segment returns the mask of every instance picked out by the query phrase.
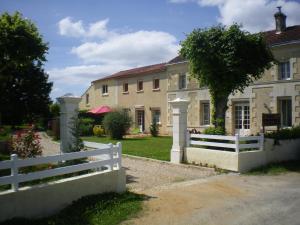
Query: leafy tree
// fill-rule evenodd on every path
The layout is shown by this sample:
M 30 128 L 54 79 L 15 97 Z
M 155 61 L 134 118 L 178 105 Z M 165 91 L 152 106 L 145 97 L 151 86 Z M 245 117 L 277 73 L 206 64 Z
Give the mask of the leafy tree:
M 60 107 L 58 103 L 53 103 L 49 105 L 50 114 L 51 118 L 55 118 L 60 116 Z
M 106 133 L 108 133 L 112 139 L 122 139 L 123 137 L 130 127 L 132 120 L 128 113 L 124 110 L 120 110 L 122 109 L 112 112 L 106 114 L 103 120 L 103 125 L 105 129 Z
M 47 43 L 44 43 L 36 27 L 30 20 L 22 18 L 21 14 L 17 12 L 12 15 L 4 12 L 0 17 L 0 106 L 0 116 L 5 123 L 17 124 L 24 121 L 32 122 L 36 117 L 48 115 L 49 111 L 48 105 L 51 101 L 49 95 L 52 87 L 52 83 L 48 82 L 48 76 L 42 68 L 43 64 L 46 60 L 45 55 L 48 50 Z
M 212 101 L 212 118 L 215 126 L 225 129 L 225 114 L 227 107 L 228 95 L 233 94 L 237 91 L 241 91 L 255 80 L 261 78 L 264 70 L 270 68 L 272 62 L 274 58 L 264 39 L 263 34 L 259 33 L 253 34 L 243 31 L 239 25 L 234 25 L 227 27 L 220 25 L 207 29 L 194 29 L 181 44 L 180 54 L 189 61 L 189 70 L 192 76 L 198 79 L 201 86 L 208 86 Z

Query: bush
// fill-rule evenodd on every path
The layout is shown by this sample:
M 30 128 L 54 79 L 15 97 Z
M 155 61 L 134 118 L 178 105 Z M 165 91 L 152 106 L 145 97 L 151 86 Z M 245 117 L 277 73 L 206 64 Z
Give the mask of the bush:
M 150 126 L 150 132 L 153 137 L 157 137 L 159 132 L 159 127 L 157 123 L 153 122 Z
M 94 135 L 100 137 L 104 135 L 104 130 L 101 125 L 96 125 L 93 127 L 93 131 Z
M 19 157 L 24 158 L 35 157 L 42 154 L 42 148 L 40 144 L 40 138 L 34 131 L 33 126 L 26 131 L 18 131 L 14 137 L 13 135 L 12 142 L 12 152 L 18 155 Z
M 300 125 L 290 128 L 280 129 L 279 131 L 275 131 L 270 133 L 266 133 L 265 136 L 265 137 L 270 138 L 277 139 L 275 140 L 280 140 L 295 139 L 300 138 Z
M 122 139 L 125 134 L 130 127 L 132 121 L 131 118 L 127 112 L 122 110 L 118 110 L 118 111 L 111 112 L 106 115 L 105 116 L 103 120 L 103 124 L 106 132 L 109 134 L 112 139 Z
M 226 132 L 225 131 L 222 127 L 210 127 L 206 128 L 203 132 L 204 134 L 217 135 L 225 135 Z
M 83 136 L 89 136 L 93 135 L 93 129 L 94 119 L 90 118 L 80 118 L 79 120 L 80 124 L 79 125 L 80 135 Z

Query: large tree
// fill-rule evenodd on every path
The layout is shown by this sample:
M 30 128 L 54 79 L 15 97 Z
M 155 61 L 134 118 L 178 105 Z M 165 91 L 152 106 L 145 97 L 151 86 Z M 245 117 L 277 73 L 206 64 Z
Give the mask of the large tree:
M 43 41 L 42 37 L 39 33 L 37 27 L 28 19 L 24 19 L 20 13 L 17 12 L 12 15 L 4 12 L 0 17 L 0 106 L 0 116 L 3 122 L 15 124 L 20 123 L 25 121 L 30 122 L 40 116 L 44 116 L 48 114 L 49 110 L 48 106 L 51 101 L 49 95 L 52 87 L 52 83 L 48 81 L 48 76 L 43 69 L 43 65 L 46 60 L 45 56 L 48 50 L 48 44 Z
M 233 94 L 237 91 L 242 91 L 255 80 L 261 78 L 264 70 L 270 68 L 271 64 L 274 59 L 272 54 L 265 41 L 263 34 L 259 33 L 255 34 L 250 34 L 249 32 L 243 31 L 239 25 L 234 25 L 227 27 L 220 25 L 207 29 L 194 29 L 181 44 L 180 54 L 189 61 L 189 70 L 192 76 L 198 79 L 201 86 L 207 86 L 211 95 L 212 105 L 212 118 L 215 126 L 225 129 L 225 113 L 227 109 L 227 103 L 229 95 Z

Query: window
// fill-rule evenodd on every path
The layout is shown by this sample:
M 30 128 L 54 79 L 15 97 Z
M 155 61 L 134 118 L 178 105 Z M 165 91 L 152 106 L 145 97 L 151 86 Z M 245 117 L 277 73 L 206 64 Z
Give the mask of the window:
M 201 119 L 201 125 L 210 125 L 210 107 L 209 102 L 204 102 L 202 103 L 201 104 L 201 115 L 200 113 Z
M 123 93 L 128 93 L 128 83 L 124 83 L 123 86 Z
M 290 64 L 288 60 L 287 62 L 283 62 L 279 63 L 278 69 L 279 77 L 280 80 L 287 80 L 291 78 L 290 75 Z
M 281 126 L 284 127 L 288 127 L 292 126 L 292 103 L 291 99 L 282 99 L 278 101 L 280 102 L 279 103 L 281 118 Z
M 137 84 L 137 91 L 143 91 L 143 81 L 138 81 Z
M 179 89 L 185 89 L 186 87 L 186 76 L 187 75 L 183 74 L 179 76 Z
M 158 90 L 160 88 L 160 84 L 159 81 L 160 83 L 159 79 L 154 79 L 153 82 L 153 88 L 154 90 Z
M 158 124 L 160 124 L 160 110 L 156 109 L 157 110 L 152 110 L 152 122 Z
M 86 94 L 86 104 L 89 104 L 89 94 Z
M 108 94 L 108 85 L 102 85 L 102 93 L 103 95 Z

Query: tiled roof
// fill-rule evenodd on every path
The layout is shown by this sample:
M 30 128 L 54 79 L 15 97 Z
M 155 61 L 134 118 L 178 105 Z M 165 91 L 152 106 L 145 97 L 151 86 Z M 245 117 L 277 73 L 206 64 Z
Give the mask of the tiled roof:
M 277 34 L 276 35 L 276 30 L 274 30 L 263 32 L 264 36 L 265 34 L 266 41 L 268 45 L 272 46 L 280 44 L 288 43 L 294 41 L 300 41 L 300 25 L 296 25 L 296 26 L 287 27 L 285 31 L 281 33 Z M 176 56 L 176 57 L 169 61 L 168 64 L 177 63 L 186 61 L 185 59 L 180 56 Z
M 282 44 L 294 41 L 300 40 L 300 25 L 295 26 L 287 27 L 286 30 L 281 33 L 276 34 L 276 30 L 274 30 L 263 32 L 263 33 L 265 36 L 267 43 L 271 46 L 277 45 L 278 44 Z
M 159 63 L 161 64 L 157 64 L 141 67 L 135 68 L 118 72 L 109 76 L 93 81 L 94 82 L 98 81 L 103 80 L 114 78 L 118 78 L 123 77 L 148 74 L 151 73 L 164 71 L 166 68 L 166 63 Z

